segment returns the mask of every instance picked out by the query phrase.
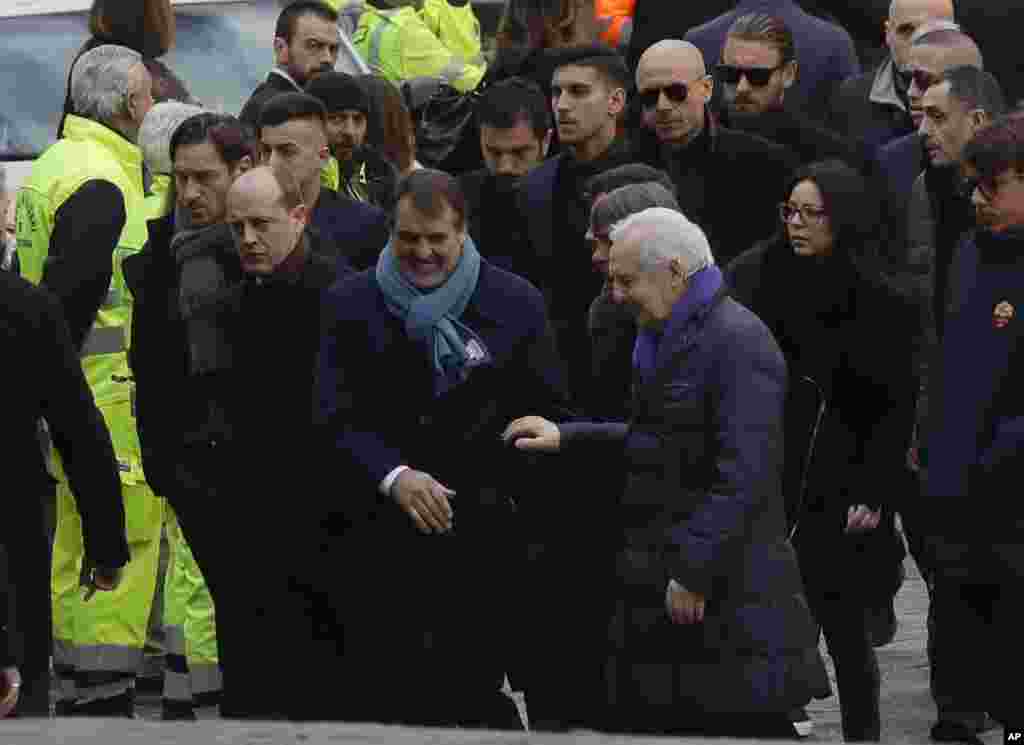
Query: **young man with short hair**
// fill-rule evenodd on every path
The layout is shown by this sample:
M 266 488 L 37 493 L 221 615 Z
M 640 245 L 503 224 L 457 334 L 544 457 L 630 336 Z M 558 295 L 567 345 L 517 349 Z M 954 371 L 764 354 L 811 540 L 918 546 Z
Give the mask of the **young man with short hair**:
M 309 224 L 319 232 L 322 241 L 320 249 L 335 259 L 341 259 L 359 271 L 371 266 L 388 239 L 388 216 L 379 208 L 350 199 L 322 186 L 321 175 L 330 153 L 327 138 L 326 109 L 320 100 L 306 93 L 283 93 L 269 99 L 260 112 L 259 131 L 262 162 L 281 172 L 298 184 L 306 205 L 310 207 Z
M 286 5 L 278 17 L 273 44 L 275 65 L 264 82 L 257 87 L 239 114 L 240 120 L 254 127 L 258 126 L 261 106 L 274 95 L 285 92 L 300 92 L 308 82 L 323 73 L 333 70 L 337 62 L 340 43 L 337 12 L 320 0 L 297 0 Z

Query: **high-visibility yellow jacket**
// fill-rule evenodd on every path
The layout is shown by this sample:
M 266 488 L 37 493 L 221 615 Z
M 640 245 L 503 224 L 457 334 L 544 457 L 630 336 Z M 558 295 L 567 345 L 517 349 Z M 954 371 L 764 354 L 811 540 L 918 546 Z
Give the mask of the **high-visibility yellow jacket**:
M 459 91 L 466 92 L 475 89 L 486 72 L 486 63 L 482 55 L 480 26 L 470 4 L 455 8 L 445 0 L 424 0 L 422 8 L 404 7 L 391 10 L 382 10 L 366 4 L 352 41 L 356 48 L 371 70 L 396 83 L 418 77 L 442 77 Z
M 57 211 L 86 181 L 97 179 L 113 183 L 123 194 L 127 219 L 114 252 L 111 284 L 82 350 L 83 371 L 101 410 L 105 404 L 125 403 L 131 400 L 131 373 L 126 359 L 132 301 L 121 270 L 122 259 L 141 250 L 147 239 L 147 212 L 142 177 L 143 156 L 140 149 L 112 129 L 89 119 L 71 115 L 66 118 L 63 138 L 46 150 L 34 164 L 31 174 L 17 193 L 17 248 L 23 276 L 37 285 L 42 279 L 44 267 L 50 252 L 50 241 Z

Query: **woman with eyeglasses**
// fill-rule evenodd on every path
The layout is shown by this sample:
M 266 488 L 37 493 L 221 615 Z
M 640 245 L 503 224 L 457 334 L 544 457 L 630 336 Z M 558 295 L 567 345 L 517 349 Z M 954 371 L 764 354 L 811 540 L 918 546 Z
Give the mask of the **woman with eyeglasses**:
M 780 227 L 775 236 L 740 255 L 725 272 L 735 298 L 757 313 L 774 333 L 787 359 L 791 394 L 787 411 L 787 471 L 805 458 L 809 437 L 795 437 L 802 414 L 793 393 L 805 376 L 815 381 L 827 404 L 806 476 L 803 503 L 791 518 L 796 523 L 793 537 L 813 614 L 821 627 L 836 669 L 845 741 L 879 741 L 879 672 L 870 620 L 874 609 L 890 603 L 902 580 L 903 543 L 893 524 L 893 499 L 904 479 L 904 457 L 912 427 L 916 385 L 911 358 L 911 340 L 920 322 L 919 310 L 884 276 L 879 263 L 881 205 L 860 175 L 847 164 L 834 160 L 810 164 L 798 171 L 779 207 Z M 793 487 L 787 472 L 788 502 L 802 479 Z

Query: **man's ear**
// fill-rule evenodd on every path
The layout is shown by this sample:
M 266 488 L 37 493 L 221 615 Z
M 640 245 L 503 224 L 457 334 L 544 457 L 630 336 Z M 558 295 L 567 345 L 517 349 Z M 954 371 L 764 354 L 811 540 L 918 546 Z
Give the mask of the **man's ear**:
M 704 75 L 706 76 L 695 84 L 695 88 L 703 98 L 705 104 L 707 104 L 712 98 L 714 91 L 714 80 L 712 75 Z
M 246 155 L 237 162 L 233 167 L 231 175 L 232 181 L 236 180 L 241 175 L 248 171 L 254 166 L 252 156 Z
M 622 88 L 617 88 L 612 91 L 609 101 L 609 115 L 614 118 L 618 118 L 626 108 L 626 91 Z
M 284 65 L 288 64 L 288 44 L 282 37 L 275 37 L 273 44 L 275 63 L 279 65 Z
M 300 204 L 289 210 L 289 216 L 294 220 L 300 223 L 304 227 L 308 224 L 310 213 L 309 207 L 303 203 Z
M 681 259 L 678 257 L 673 257 L 668 264 L 673 276 L 674 281 L 678 283 L 685 282 L 685 274 Z
M 790 88 L 795 84 L 798 76 L 799 68 L 798 62 L 796 60 L 792 60 L 783 67 L 783 87 L 788 90 Z
M 976 133 L 991 124 L 992 118 L 990 113 L 982 109 L 973 109 L 969 115 L 969 120 L 974 133 Z

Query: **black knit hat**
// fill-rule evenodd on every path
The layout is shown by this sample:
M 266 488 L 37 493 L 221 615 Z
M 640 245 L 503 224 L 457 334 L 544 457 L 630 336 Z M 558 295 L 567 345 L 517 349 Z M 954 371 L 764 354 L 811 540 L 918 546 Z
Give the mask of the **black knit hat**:
M 320 75 L 311 80 L 306 87 L 306 92 L 322 101 L 329 114 L 346 110 L 358 110 L 369 116 L 370 108 L 369 97 L 356 78 L 348 74 L 332 71 Z

